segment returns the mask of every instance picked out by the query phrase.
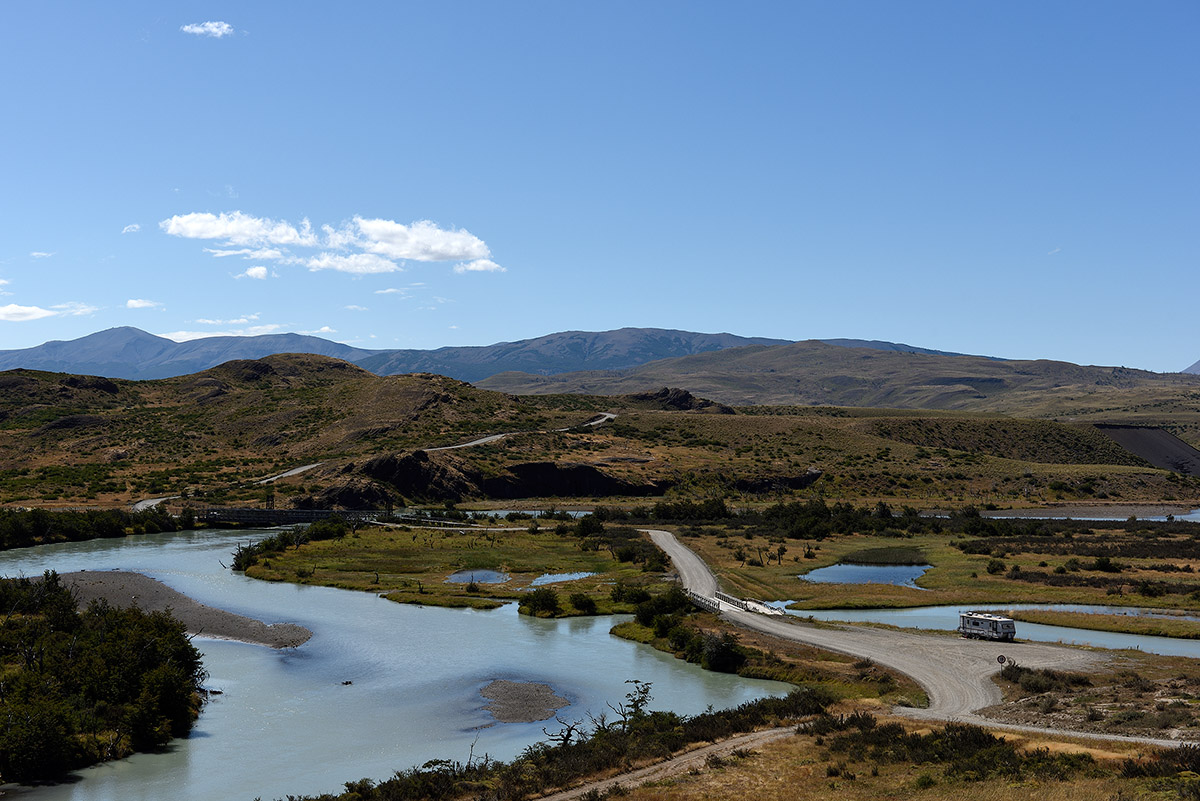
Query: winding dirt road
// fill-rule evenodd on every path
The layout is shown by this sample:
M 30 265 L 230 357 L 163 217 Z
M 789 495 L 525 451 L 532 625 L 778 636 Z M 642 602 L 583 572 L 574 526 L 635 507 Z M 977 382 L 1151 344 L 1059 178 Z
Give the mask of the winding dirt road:
M 743 611 L 722 603 L 722 617 L 738 626 L 785 639 L 870 660 L 910 676 L 927 692 L 930 702 L 928 709 L 898 708 L 894 712 L 917 718 L 965 722 L 1013 730 L 1073 734 L 1094 739 L 1101 738 L 1097 734 L 1001 724 L 975 714 L 976 710 L 1002 702 L 1001 692 L 991 679 L 1000 669 L 998 657 L 1002 655 L 1026 667 L 1081 671 L 1104 660 L 1102 653 L 1045 644 L 1019 643 L 996 643 L 865 627 L 843 626 L 832 628 L 810 626 L 792 617 L 766 616 Z M 666 531 L 647 531 L 654 542 L 670 556 L 686 589 L 708 598 L 715 598 L 718 582 L 701 558 Z M 1105 739 L 1178 746 L 1177 741 L 1107 735 Z
M 487 444 L 498 441 L 507 437 L 522 433 L 546 433 L 542 431 L 530 431 L 528 432 L 508 432 L 490 435 L 464 443 L 456 445 L 424 448 L 426 452 L 446 451 L 473 447 Z M 552 433 L 568 432 L 576 428 L 594 427 L 617 418 L 617 414 L 605 412 L 599 414 L 589 421 L 581 425 L 558 429 L 554 429 Z

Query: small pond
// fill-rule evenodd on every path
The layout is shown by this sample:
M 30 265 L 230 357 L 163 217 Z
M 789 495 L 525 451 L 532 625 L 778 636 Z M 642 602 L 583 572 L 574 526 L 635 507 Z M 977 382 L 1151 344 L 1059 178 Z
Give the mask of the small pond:
M 459 570 L 446 578 L 445 583 L 457 583 L 468 584 L 473 582 L 479 584 L 498 584 L 507 582 L 511 578 L 506 574 L 500 571 L 486 569 Z
M 572 581 L 596 575 L 594 572 L 574 572 L 570 573 L 544 574 L 532 580 L 529 586 L 540 586 L 548 584 L 563 582 Z
M 819 583 L 878 584 L 890 584 L 924 590 L 915 584 L 915 580 L 923 575 L 932 565 L 882 565 L 836 564 L 831 566 L 820 568 L 799 576 L 801 580 Z

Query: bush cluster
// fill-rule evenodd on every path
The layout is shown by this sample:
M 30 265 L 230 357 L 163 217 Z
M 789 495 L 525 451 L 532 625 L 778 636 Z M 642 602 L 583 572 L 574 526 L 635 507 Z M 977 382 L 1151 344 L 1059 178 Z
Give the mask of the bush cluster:
M 923 734 L 910 734 L 898 723 L 881 724 L 870 714 L 858 713 L 837 718 L 824 714 L 800 729 L 804 732 L 825 736 L 835 734 L 826 741 L 830 752 L 844 754 L 856 761 L 868 760 L 880 763 L 943 764 L 947 775 L 967 781 L 979 781 L 995 778 L 1019 780 L 1029 777 L 1040 779 L 1065 779 L 1094 763 L 1089 754 L 1053 754 L 1046 749 L 1020 750 L 1004 739 L 974 725 L 949 723 L 942 729 Z
M 231 568 L 236 571 L 243 571 L 257 563 L 259 558 L 278 554 L 291 547 L 298 548 L 309 541 L 339 539 L 349 533 L 350 528 L 346 521 L 339 516 L 335 515 L 306 526 L 296 526 L 290 529 L 280 531 L 262 540 L 238 545 L 234 553 Z
M 194 516 L 189 508 L 177 521 L 161 506 L 141 511 L 133 512 L 120 509 L 67 511 L 0 509 L 0 550 L 59 542 L 122 537 L 129 533 L 155 533 L 194 527 Z
M 201 685 L 206 676 L 199 652 L 193 647 L 182 624 L 165 612 L 145 613 L 136 608 L 120 610 L 96 601 L 83 612 L 77 611 L 73 595 L 52 571 L 37 579 L 0 579 L 0 664 L 5 667 L 0 687 L 0 784 L 50 778 L 91 763 L 123 757 L 135 750 L 152 749 L 188 732 L 199 710 Z
M 1025 691 L 1032 694 L 1040 694 L 1053 691 L 1067 692 L 1075 688 L 1092 686 L 1092 682 L 1085 675 L 1047 669 L 1032 669 L 1023 667 L 1010 660 L 1002 668 L 999 674 L 1002 679 L 1017 684 Z

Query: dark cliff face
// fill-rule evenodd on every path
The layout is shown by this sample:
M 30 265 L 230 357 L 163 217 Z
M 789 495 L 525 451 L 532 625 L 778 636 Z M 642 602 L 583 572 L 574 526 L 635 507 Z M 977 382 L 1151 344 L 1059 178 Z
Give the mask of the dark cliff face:
M 510 474 L 485 480 L 480 487 L 484 495 L 494 498 L 555 497 L 607 497 L 612 496 L 639 497 L 661 495 L 665 488 L 652 484 L 636 484 L 609 475 L 591 465 L 572 463 L 533 462 L 513 465 L 508 469 Z
M 477 469 L 461 460 L 451 457 L 432 458 L 425 450 L 404 454 L 391 454 L 369 460 L 356 470 L 370 478 L 390 486 L 406 498 L 441 501 L 458 499 L 478 494 L 482 475 Z
M 398 495 L 405 499 L 428 502 L 457 501 L 468 498 L 515 499 L 537 497 L 644 497 L 661 495 L 667 486 L 653 483 L 636 483 L 612 476 L 591 465 L 574 463 L 535 462 L 515 464 L 499 475 L 487 476 L 467 462 L 455 456 L 417 452 L 390 454 L 344 467 L 341 475 L 325 490 L 293 500 L 297 508 L 383 508 Z

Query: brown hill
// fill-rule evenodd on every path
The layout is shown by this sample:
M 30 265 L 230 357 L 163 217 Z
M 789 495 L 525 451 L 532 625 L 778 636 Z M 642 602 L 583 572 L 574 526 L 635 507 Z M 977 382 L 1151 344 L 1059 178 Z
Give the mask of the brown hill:
M 1144 424 L 1168 424 L 1173 432 L 1200 443 L 1200 376 L 1156 373 L 1119 367 L 1094 367 L 1049 360 L 1023 361 L 839 347 L 813 341 L 770 347 L 744 347 L 655 362 L 624 371 L 570 373 L 545 377 L 506 372 L 478 383 L 482 387 L 515 394 L 575 393 L 598 395 L 623 395 L 665 386 L 679 387 L 714 401 L 734 405 L 822 405 L 909 409 L 983 411 L 1024 416 Z

